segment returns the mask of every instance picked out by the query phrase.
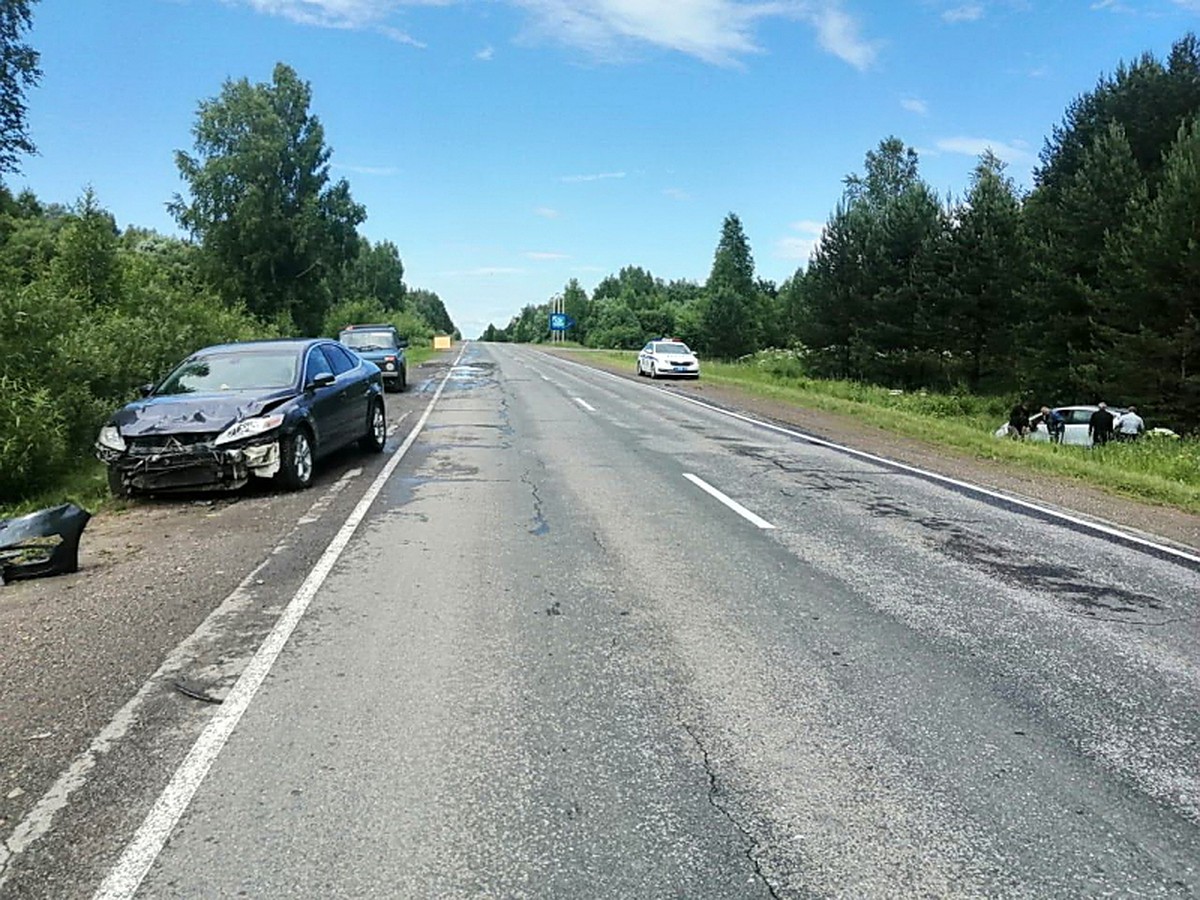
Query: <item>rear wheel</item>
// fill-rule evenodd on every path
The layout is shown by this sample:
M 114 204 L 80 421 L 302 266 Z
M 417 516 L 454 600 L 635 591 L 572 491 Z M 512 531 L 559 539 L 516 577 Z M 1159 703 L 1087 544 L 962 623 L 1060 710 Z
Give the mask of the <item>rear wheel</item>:
M 307 430 L 302 426 L 281 441 L 281 466 L 279 476 L 284 486 L 290 490 L 301 490 L 311 486 L 314 467 L 314 454 L 311 439 Z
M 387 435 L 386 421 L 383 401 L 381 399 L 373 402 L 369 420 L 367 435 L 360 439 L 360 445 L 364 451 L 377 453 L 381 453 L 386 445 Z

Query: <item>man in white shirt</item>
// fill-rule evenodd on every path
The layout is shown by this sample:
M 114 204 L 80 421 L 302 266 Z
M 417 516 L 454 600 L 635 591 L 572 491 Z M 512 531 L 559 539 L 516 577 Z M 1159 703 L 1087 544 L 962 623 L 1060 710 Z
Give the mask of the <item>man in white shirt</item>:
M 1117 425 L 1118 437 L 1119 441 L 1128 442 L 1135 441 L 1144 430 L 1144 421 L 1137 413 L 1135 406 L 1131 406 L 1119 419 Z

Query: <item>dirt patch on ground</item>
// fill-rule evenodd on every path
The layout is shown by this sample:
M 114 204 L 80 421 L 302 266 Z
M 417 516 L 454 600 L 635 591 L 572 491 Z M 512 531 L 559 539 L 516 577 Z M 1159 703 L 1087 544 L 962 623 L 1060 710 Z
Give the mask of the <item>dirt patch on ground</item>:
M 1071 513 L 1193 550 L 1200 550 L 1200 516 L 1173 508 L 1137 501 L 1075 480 L 1029 472 L 1006 463 L 959 454 L 951 448 L 899 435 L 847 416 L 800 407 L 777 400 L 760 397 L 736 388 L 702 381 L 672 383 L 672 389 L 721 406 L 781 424 L 830 441 Z M 627 369 L 589 358 L 586 352 L 554 351 L 555 355 L 633 379 L 637 376 Z

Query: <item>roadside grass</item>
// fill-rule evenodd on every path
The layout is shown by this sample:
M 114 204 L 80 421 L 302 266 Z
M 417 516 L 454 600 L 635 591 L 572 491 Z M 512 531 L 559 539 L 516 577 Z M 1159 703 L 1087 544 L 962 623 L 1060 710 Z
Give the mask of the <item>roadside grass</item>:
M 412 367 L 418 366 L 427 361 L 437 356 L 446 351 L 441 351 L 435 350 L 431 347 L 415 347 L 411 346 L 405 349 L 405 355 L 409 366 Z
M 85 509 L 93 515 L 102 510 L 120 509 L 125 507 L 125 502 L 109 494 L 104 464 L 94 459 L 84 459 L 73 468 L 64 473 L 58 484 L 54 488 L 16 503 L 0 504 L 0 518 L 11 518 L 41 509 L 71 502 Z
M 734 387 L 755 395 L 803 407 L 838 414 L 979 459 L 1002 462 L 1027 471 L 1072 479 L 1124 496 L 1200 513 L 1200 438 L 1167 439 L 1144 437 L 1133 444 L 1113 443 L 1095 449 L 994 438 L 993 433 L 1007 418 L 1011 398 L 917 392 L 900 392 L 852 382 L 828 381 L 805 377 L 785 357 L 775 358 L 765 355 L 757 360 L 732 363 L 703 360 L 703 381 Z M 633 372 L 637 354 L 633 351 L 603 351 L 586 354 L 589 361 L 607 363 L 623 371 Z

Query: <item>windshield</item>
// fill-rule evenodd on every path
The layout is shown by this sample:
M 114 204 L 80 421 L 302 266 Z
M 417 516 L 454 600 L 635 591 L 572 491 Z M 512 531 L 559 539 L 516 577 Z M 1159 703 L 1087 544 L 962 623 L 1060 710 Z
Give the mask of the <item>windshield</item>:
M 340 342 L 346 346 L 356 350 L 387 350 L 396 349 L 396 343 L 394 335 L 391 331 L 385 330 L 362 331 L 356 330 L 341 333 Z
M 155 393 L 159 395 L 274 389 L 292 386 L 296 382 L 299 354 L 295 351 L 276 351 L 272 352 L 218 354 L 185 361 L 169 376 Z
M 691 354 L 690 349 L 685 344 L 677 342 L 669 342 L 667 343 L 658 343 L 655 347 L 656 352 L 663 354 L 676 355 L 687 355 Z

